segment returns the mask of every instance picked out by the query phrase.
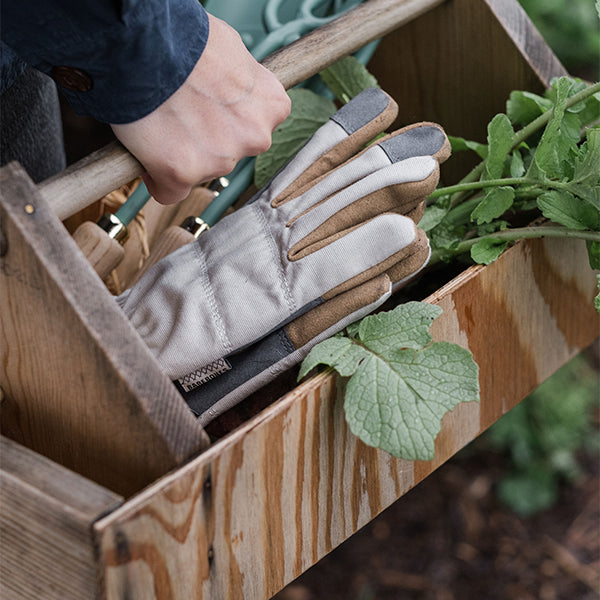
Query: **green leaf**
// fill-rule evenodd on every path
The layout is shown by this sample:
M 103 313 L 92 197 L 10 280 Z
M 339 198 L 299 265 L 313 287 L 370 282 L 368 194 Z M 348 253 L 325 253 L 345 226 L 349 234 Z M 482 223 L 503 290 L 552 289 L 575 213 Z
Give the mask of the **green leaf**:
M 320 76 L 335 96 L 341 101 L 346 103 L 365 89 L 371 87 L 379 87 L 377 80 L 357 58 L 353 56 L 347 56 L 320 72 Z
M 419 349 L 431 343 L 432 339 L 429 328 L 434 319 L 442 314 L 442 309 L 437 306 L 422 302 L 410 302 L 400 305 L 393 311 L 379 313 L 364 319 L 360 322 L 358 336 L 370 350 L 378 354 L 388 354 L 396 349 L 404 348 Z
M 486 174 L 485 179 L 497 179 L 503 177 L 505 161 L 512 147 L 512 140 L 514 135 L 514 131 L 508 118 L 505 114 L 501 113 L 496 115 L 488 125 L 488 155 L 486 161 Z
M 497 219 L 490 223 L 489 223 L 478 226 L 477 231 L 477 236 L 481 237 L 489 235 L 497 231 L 503 231 L 507 229 L 509 225 L 508 221 Z
M 596 274 L 597 280 L 597 285 L 599 292 L 596 296 L 594 300 L 594 305 L 598 313 L 600 313 L 600 274 Z
M 597 121 L 600 115 L 600 93 L 596 93 L 587 98 L 585 101 L 576 106 L 583 105 L 583 109 L 579 111 L 578 116 L 582 127 L 588 126 L 592 123 Z M 572 106 L 570 110 L 574 109 Z
M 567 77 L 562 77 L 557 80 L 554 90 L 555 94 L 555 102 L 551 118 L 546 127 L 536 150 L 530 170 L 530 176 L 535 176 L 537 171 L 549 178 L 560 177 L 563 172 L 561 167 L 565 156 L 565 146 L 569 145 L 566 140 L 570 139 L 571 128 L 565 127 L 561 137 L 561 127 L 565 113 L 565 106 L 573 81 Z
M 426 232 L 431 230 L 438 225 L 449 212 L 449 207 L 441 206 L 437 203 L 426 207 L 424 214 L 418 225 L 422 229 Z
M 573 181 L 579 184 L 594 186 L 600 184 L 600 128 L 596 127 L 587 130 L 586 140 L 581 146 L 574 164 Z
M 335 336 L 321 342 L 313 347 L 302 363 L 299 373 L 298 379 L 303 378 L 307 373 L 320 364 L 328 365 L 337 370 L 340 375 L 348 377 L 354 373 L 358 364 L 366 355 L 365 351 L 362 347 L 357 345 L 350 338 L 339 336 Z
M 461 226 L 457 227 L 442 220 L 442 221 L 427 233 L 432 247 L 432 249 L 451 249 L 457 245 L 462 239 L 465 232 L 465 228 Z
M 512 91 L 506 104 L 507 115 L 513 124 L 527 124 L 548 110 L 552 108 L 552 101 L 548 99 L 526 91 Z
M 445 342 L 433 343 L 429 330 L 431 323 L 441 312 L 440 308 L 426 303 L 411 302 L 397 306 L 393 311 L 366 317 L 352 330 L 357 339 L 331 338 L 313 348 L 300 368 L 302 376 L 319 363 L 329 364 L 344 376 L 352 375 L 347 383 L 344 409 L 350 429 L 367 444 L 381 448 L 394 455 L 409 460 L 429 460 L 433 458 L 435 438 L 440 430 L 443 415 L 462 401 L 479 401 L 478 368 L 469 352 L 459 346 Z
M 256 158 L 254 183 L 259 188 L 263 187 L 275 174 L 282 167 L 294 156 L 320 126 L 324 124 L 336 110 L 335 104 L 330 100 L 314 93 L 309 90 L 299 88 L 288 91 L 292 103 L 290 115 L 273 133 L 271 148 Z
M 595 270 L 600 270 L 600 243 L 593 241 L 587 241 L 586 244 L 588 252 L 589 263 L 591 268 Z
M 589 204 L 596 212 L 600 212 L 600 185 L 589 186 L 573 183 L 568 186 L 570 192 L 571 192 Z
M 498 483 L 498 494 L 501 500 L 520 516 L 526 518 L 531 516 L 554 505 L 558 497 L 558 483 L 557 478 L 552 472 L 532 466 L 528 471 L 506 477 Z
M 479 396 L 478 371 L 470 353 L 459 346 L 440 341 L 421 350 L 401 350 L 390 356 L 378 356 L 373 354 L 361 362 L 346 388 L 345 410 L 346 418 L 352 432 L 369 445 L 381 448 L 395 456 L 410 460 L 431 460 L 434 456 L 434 441 L 441 427 L 441 420 L 444 415 L 462 401 L 477 401 Z
M 518 178 L 523 176 L 525 172 L 525 168 L 523 159 L 519 150 L 515 149 L 511 155 L 510 172 L 510 176 L 514 178 Z
M 476 263 L 488 265 L 495 261 L 502 253 L 507 246 L 508 242 L 493 238 L 483 238 L 473 245 L 470 252 L 471 253 L 471 257 Z
M 475 221 L 480 225 L 485 223 L 489 223 L 503 215 L 512 205 L 515 197 L 515 192 L 513 188 L 509 186 L 503 186 L 489 189 L 486 193 L 484 198 L 471 214 L 471 219 Z
M 599 225 L 599 218 L 598 211 L 594 207 L 578 198 L 568 191 L 551 190 L 544 193 L 537 198 L 537 203 L 543 215 L 554 222 L 572 229 L 584 230 L 588 229 L 597 230 Z
M 487 145 L 478 142 L 467 140 L 461 137 L 451 136 L 447 136 L 451 144 L 452 152 L 454 152 L 470 150 L 476 153 L 480 158 L 485 159 L 488 154 L 488 149 Z

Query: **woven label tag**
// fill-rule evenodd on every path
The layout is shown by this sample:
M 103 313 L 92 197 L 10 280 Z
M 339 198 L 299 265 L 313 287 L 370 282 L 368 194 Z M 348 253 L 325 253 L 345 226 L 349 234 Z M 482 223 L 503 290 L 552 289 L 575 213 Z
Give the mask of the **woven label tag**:
M 185 391 L 188 392 L 196 388 L 228 371 L 232 368 L 230 364 L 224 357 L 201 368 L 182 378 L 178 379 L 178 383 L 182 386 Z

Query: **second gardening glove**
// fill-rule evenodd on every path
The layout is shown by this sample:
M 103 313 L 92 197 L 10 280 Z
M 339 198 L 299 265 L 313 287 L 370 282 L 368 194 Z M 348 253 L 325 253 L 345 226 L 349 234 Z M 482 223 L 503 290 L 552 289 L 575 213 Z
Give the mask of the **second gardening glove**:
M 357 318 L 383 301 L 391 289 L 386 273 L 396 271 L 393 279 L 402 280 L 397 266 L 418 253 L 420 266 L 427 260 L 428 248 L 423 256 L 423 241 L 413 220 L 403 215 L 416 210 L 438 183 L 440 162 L 449 155 L 449 144 L 441 128 L 430 123 L 403 128 L 363 150 L 364 146 L 394 120 L 397 107 L 383 91 L 371 88 L 354 98 L 321 127 L 280 173 L 244 207 L 219 222 L 196 241 L 181 248 L 155 265 L 135 286 L 117 300 L 170 379 L 186 379 L 223 357 L 231 356 L 297 320 L 302 315 L 322 307 L 344 305 L 344 298 L 359 297 L 352 291 L 362 285 L 368 300 L 352 301 L 343 311 L 342 322 Z

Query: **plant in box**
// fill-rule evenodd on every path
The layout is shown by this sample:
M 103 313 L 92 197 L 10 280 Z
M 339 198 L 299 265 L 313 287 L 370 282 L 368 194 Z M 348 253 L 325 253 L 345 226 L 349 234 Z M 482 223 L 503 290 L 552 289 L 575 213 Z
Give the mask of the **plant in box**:
M 451 136 L 453 151 L 475 151 L 482 161 L 458 184 L 439 188 L 429 196 L 427 210 L 419 224 L 428 234 L 433 251 L 430 265 L 460 259 L 469 254 L 472 261 L 490 265 L 514 240 L 544 237 L 576 238 L 586 240 L 591 268 L 600 269 L 600 129 L 597 123 L 600 113 L 600 84 L 588 85 L 577 79 L 565 77 L 555 80 L 544 97 L 521 90 L 511 93 L 505 113 L 496 115 L 489 124 L 487 145 Z M 375 445 L 403 458 L 427 460 L 433 458 L 433 444 L 445 412 L 460 402 L 478 399 L 477 369 L 459 346 L 432 344 L 426 333 L 426 322 L 434 319 L 436 309 L 410 302 L 388 313 L 367 317 L 359 324 L 350 326 L 345 332 L 316 346 L 304 362 L 299 375 L 303 376 L 318 364 L 327 364 L 349 379 L 344 407 L 351 429 L 368 444 Z M 271 175 L 271 168 L 286 161 L 285 148 L 292 141 L 294 149 L 303 143 L 302 130 L 306 125 L 305 114 L 318 123 L 327 119 L 334 108 L 305 91 L 293 93 L 292 117 L 276 133 L 273 150 L 257 160 L 256 180 L 259 185 Z M 366 86 L 375 84 L 371 75 L 350 57 L 321 73 L 339 101 L 346 102 Z M 600 313 L 600 293 L 594 302 Z M 534 227 L 526 224 L 539 220 Z

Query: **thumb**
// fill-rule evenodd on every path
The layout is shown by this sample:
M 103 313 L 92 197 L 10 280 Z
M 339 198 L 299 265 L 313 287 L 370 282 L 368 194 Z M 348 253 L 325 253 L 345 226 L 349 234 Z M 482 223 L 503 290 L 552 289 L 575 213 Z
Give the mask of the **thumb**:
M 191 185 L 175 183 L 171 181 L 167 182 L 162 179 L 155 179 L 147 171 L 142 177 L 150 194 L 155 200 L 161 204 L 166 205 L 178 203 L 187 197 L 191 191 Z

